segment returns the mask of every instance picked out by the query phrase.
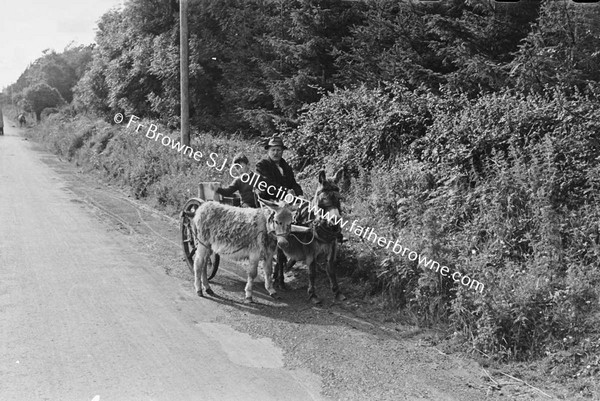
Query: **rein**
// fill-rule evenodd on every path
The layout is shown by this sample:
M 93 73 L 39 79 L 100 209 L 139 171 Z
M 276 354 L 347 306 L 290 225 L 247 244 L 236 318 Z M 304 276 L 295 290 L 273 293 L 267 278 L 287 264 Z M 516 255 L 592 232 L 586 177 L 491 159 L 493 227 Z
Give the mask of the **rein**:
M 306 246 L 312 244 L 316 240 L 320 242 L 327 243 L 331 243 L 337 238 L 337 234 L 338 230 L 332 231 L 328 229 L 323 226 L 316 226 L 313 221 L 312 230 L 311 229 L 312 236 L 309 242 L 303 242 L 298 236 L 293 233 L 289 234 L 294 237 L 299 243 Z M 322 233 L 319 236 L 319 230 Z
M 304 245 L 309 245 L 315 240 L 316 236 L 316 231 L 314 227 L 314 225 L 311 231 L 312 231 L 312 237 L 310 241 L 306 243 L 302 242 L 295 234 L 291 233 L 289 234 L 294 237 L 295 237 L 298 242 Z

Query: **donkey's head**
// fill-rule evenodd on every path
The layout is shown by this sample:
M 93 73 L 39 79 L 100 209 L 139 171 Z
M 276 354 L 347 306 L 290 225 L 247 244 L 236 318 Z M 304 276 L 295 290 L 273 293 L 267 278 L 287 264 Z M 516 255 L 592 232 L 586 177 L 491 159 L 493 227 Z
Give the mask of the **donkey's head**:
M 288 235 L 290 234 L 292 221 L 293 221 L 293 212 L 295 208 L 282 201 L 276 203 L 263 201 L 262 203 L 270 210 L 267 222 L 267 232 L 276 236 L 278 246 L 282 247 L 286 247 L 289 245 L 287 239 Z
M 338 222 L 341 216 L 341 201 L 342 199 L 339 188 L 337 184 L 341 179 L 344 173 L 343 169 L 339 169 L 336 173 L 333 179 L 328 179 L 324 170 L 320 171 L 318 178 L 319 182 L 313 201 L 318 207 L 322 211 L 322 215 L 330 218 L 335 217 Z M 334 221 L 330 221 L 331 225 L 335 225 Z

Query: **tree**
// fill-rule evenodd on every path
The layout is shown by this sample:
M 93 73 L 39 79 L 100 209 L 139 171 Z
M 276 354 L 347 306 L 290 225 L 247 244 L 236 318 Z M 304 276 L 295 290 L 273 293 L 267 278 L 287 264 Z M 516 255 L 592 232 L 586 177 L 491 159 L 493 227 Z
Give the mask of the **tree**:
M 73 103 L 78 110 L 95 112 L 108 115 L 111 110 L 107 102 L 109 89 L 107 85 L 105 73 L 107 67 L 104 59 L 96 54 L 94 54 L 92 62 L 88 66 L 87 70 L 73 89 L 74 95 Z M 93 52 L 97 53 L 97 49 Z
M 413 88 L 424 85 L 436 91 L 441 83 L 476 96 L 482 91 L 495 91 L 501 89 L 505 83 L 507 75 L 503 67 L 511 61 L 521 39 L 527 35 L 530 23 L 535 20 L 538 10 L 537 2 L 522 2 L 506 7 L 490 2 L 459 0 L 420 4 L 390 0 L 371 2 L 364 11 L 364 21 L 352 27 L 352 34 L 346 37 L 348 50 L 340 52 L 337 62 L 340 72 L 340 80 L 348 86 L 356 85 L 357 81 L 365 83 L 371 87 L 376 87 L 387 81 L 401 81 Z
M 66 102 L 71 102 L 73 95 L 73 88 L 83 75 L 92 57 L 92 46 L 75 46 L 71 44 L 64 49 L 63 53 L 58 53 L 52 50 L 44 50 L 44 55 L 40 57 L 27 67 L 16 82 L 7 88 L 7 92 L 14 93 L 22 92 L 25 88 L 42 82 L 57 89 Z
M 600 9 L 596 7 L 584 7 L 566 2 L 559 2 L 547 1 L 543 5 L 536 25 L 526 38 L 511 66 L 511 73 L 517 87 L 524 91 L 541 92 L 548 86 L 577 87 L 584 91 L 590 81 L 596 82 L 600 81 L 600 51 Z
M 44 108 L 51 107 L 56 107 L 66 103 L 56 88 L 51 87 L 45 83 L 39 83 L 25 89 L 23 95 L 25 100 L 30 104 L 38 122 L 41 120 L 41 113 Z
M 270 31 L 261 41 L 267 57 L 262 60 L 261 67 L 269 92 L 273 100 L 273 106 L 281 112 L 286 118 L 296 119 L 303 105 L 318 101 L 324 93 L 333 90 L 336 83 L 337 72 L 335 51 L 347 49 L 342 40 L 350 33 L 350 27 L 361 19 L 358 15 L 358 10 L 350 3 L 337 0 L 297 0 L 280 2 L 277 8 L 273 9 L 270 21 Z

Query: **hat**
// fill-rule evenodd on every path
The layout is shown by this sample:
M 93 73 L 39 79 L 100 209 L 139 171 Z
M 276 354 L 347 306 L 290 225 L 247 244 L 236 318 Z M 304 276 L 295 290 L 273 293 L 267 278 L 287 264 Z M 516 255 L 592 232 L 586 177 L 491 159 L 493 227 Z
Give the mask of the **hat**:
M 272 135 L 274 136 L 264 141 L 266 142 L 265 143 L 264 148 L 267 149 L 274 146 L 278 146 L 282 147 L 283 150 L 288 149 L 284 144 L 282 139 L 281 137 L 277 135 Z

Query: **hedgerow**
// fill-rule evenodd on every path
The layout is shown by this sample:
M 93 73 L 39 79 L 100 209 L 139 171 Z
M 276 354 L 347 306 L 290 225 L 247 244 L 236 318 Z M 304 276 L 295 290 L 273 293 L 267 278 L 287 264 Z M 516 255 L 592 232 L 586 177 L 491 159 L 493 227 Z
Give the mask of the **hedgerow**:
M 420 323 L 430 324 L 445 321 L 467 336 L 473 348 L 504 359 L 524 359 L 541 356 L 557 350 L 556 339 L 572 338 L 575 345 L 590 338 L 600 342 L 598 309 L 600 298 L 600 234 L 598 224 L 600 149 L 600 104 L 594 95 L 566 94 L 557 90 L 525 96 L 506 91 L 473 99 L 455 94 L 411 93 L 397 86 L 390 90 L 339 90 L 308 107 L 301 125 L 287 134 L 295 149 L 297 166 L 345 165 L 357 175 L 347 207 L 349 218 L 369 223 L 382 236 L 402 238 L 402 244 L 486 284 L 483 294 L 461 286 L 404 258 L 363 242 L 356 243 L 360 254 L 372 256 L 371 267 L 389 304 L 402 309 Z
M 291 162 L 305 171 L 298 174 L 307 193 L 314 189 L 314 171 L 324 167 L 330 171 L 344 164 L 354 177 L 343 204 L 346 219 L 374 229 L 381 237 L 401 239 L 401 244 L 486 285 L 482 293 L 460 285 L 403 257 L 348 234 L 350 242 L 342 249 L 340 263 L 347 275 L 362 285 L 364 296 L 380 295 L 389 309 L 399 309 L 416 324 L 445 324 L 463 335 L 469 346 L 498 359 L 523 360 L 545 356 L 550 358 L 565 350 L 586 350 L 586 357 L 573 357 L 579 373 L 596 374 L 599 368 L 589 352 L 600 346 L 599 317 L 597 311 L 600 306 L 600 181 L 597 176 L 600 171 L 600 110 L 598 97 L 549 91 L 543 94 L 520 95 L 506 91 L 473 99 L 450 93 L 437 94 L 390 85 L 384 89 L 371 90 L 364 87 L 335 91 L 307 108 L 298 126 L 286 132 Z M 194 162 L 130 129 L 89 118 L 51 115 L 44 129 L 44 138 L 57 153 L 72 154 L 79 164 L 103 171 L 109 177 L 128 185 L 135 196 L 152 198 L 159 205 L 175 213 L 187 199 L 195 194 L 198 181 L 230 181 L 226 168 L 221 174 L 203 162 Z M 255 163 L 264 153 L 256 144 L 237 138 L 221 137 L 214 133 L 196 133 L 191 146 L 219 154 L 221 160 L 243 150 Z

